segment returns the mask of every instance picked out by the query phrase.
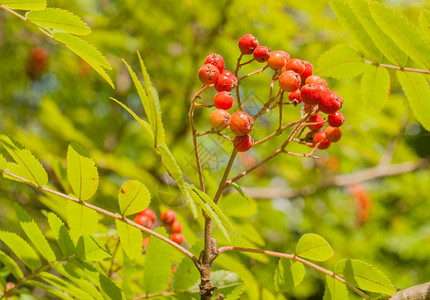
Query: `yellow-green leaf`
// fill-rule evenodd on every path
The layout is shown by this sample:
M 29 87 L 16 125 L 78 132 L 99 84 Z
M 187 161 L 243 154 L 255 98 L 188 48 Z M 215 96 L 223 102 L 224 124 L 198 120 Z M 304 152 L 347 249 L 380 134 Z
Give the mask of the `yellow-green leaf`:
M 13 9 L 24 10 L 31 10 L 35 11 L 36 10 L 41 10 L 45 9 L 47 4 L 45 0 L 0 0 L 0 5 L 4 5 L 8 7 Z
M 121 215 L 124 216 L 134 214 L 147 208 L 151 200 L 151 196 L 147 188 L 140 182 L 136 180 L 129 180 L 123 183 L 118 193 L 118 198 Z
M 85 22 L 81 20 L 81 18 L 74 14 L 66 10 L 55 8 L 48 8 L 40 11 L 31 11 L 26 14 L 27 19 L 31 22 L 36 24 L 42 26 L 71 33 L 77 35 L 88 35 L 91 31 Z
M 337 280 L 336 280 L 331 276 L 327 275 L 326 278 L 325 290 L 323 298 L 323 300 L 348 300 L 349 298 L 347 288 L 345 284 Z
M 384 107 L 388 99 L 390 90 L 390 77 L 389 73 L 387 69 L 381 67 L 377 67 L 373 65 L 369 65 L 365 71 L 361 80 L 361 94 L 363 102 L 367 105 L 370 109 L 378 111 Z
M 58 216 L 51 212 L 49 212 L 48 215 L 48 222 L 50 226 L 53 233 L 54 237 L 57 241 L 63 253 L 66 257 L 75 254 L 75 246 L 63 222 Z
M 5 267 L 11 272 L 14 277 L 18 280 L 22 279 L 24 277 L 23 273 L 16 263 L 12 258 L 2 251 L 0 249 L 0 262 L 2 262 Z
M 419 22 L 421 26 L 422 31 L 427 40 L 430 40 L 430 10 L 424 9 L 422 9 L 419 16 Z
M 97 224 L 97 212 L 91 209 L 77 203 L 70 201 L 67 204 L 67 210 L 68 222 L 70 229 L 70 235 L 75 244 L 82 235 L 91 235 L 96 230 Z
M 351 78 L 361 74 L 365 70 L 366 66 L 363 58 L 360 53 L 353 48 L 347 45 L 338 45 L 327 51 L 320 56 L 318 60 L 318 69 L 316 73 L 320 74 L 321 76 L 325 76 L 337 78 Z
M 302 263 L 297 261 L 293 261 L 286 259 L 281 258 L 279 261 L 278 266 L 275 272 L 274 279 L 274 284 L 276 291 L 281 292 L 286 291 L 290 291 L 294 287 L 298 286 L 302 281 L 304 277 L 305 273 L 305 269 Z
M 124 251 L 129 258 L 129 259 L 134 260 L 142 255 L 142 245 L 143 239 L 141 231 L 137 228 L 127 224 L 121 221 L 116 219 L 115 222 L 118 231 L 119 239 L 120 237 L 121 246 Z
M 14 233 L 2 231 L 0 231 L 0 240 L 9 247 L 22 262 L 33 271 L 41 267 L 41 261 L 39 257 L 30 245 L 22 238 Z
M 300 239 L 296 247 L 296 255 L 304 258 L 313 260 L 318 261 L 324 261 L 329 259 L 334 253 L 332 249 L 326 240 L 322 237 L 316 234 L 304 234 Z

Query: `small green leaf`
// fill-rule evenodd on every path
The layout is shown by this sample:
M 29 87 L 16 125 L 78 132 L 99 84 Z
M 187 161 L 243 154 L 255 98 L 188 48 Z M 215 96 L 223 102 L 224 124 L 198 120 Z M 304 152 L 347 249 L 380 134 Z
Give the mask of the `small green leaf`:
M 338 45 L 329 50 L 325 52 L 319 57 L 318 62 L 318 73 L 323 76 L 338 78 L 351 78 L 360 75 L 365 70 L 366 66 L 363 58 L 360 53 L 353 48 L 347 45 Z
M 142 255 L 142 245 L 143 239 L 141 231 L 139 229 L 125 223 L 121 221 L 116 219 L 115 222 L 120 240 L 122 248 L 128 257 L 132 260 L 136 259 Z
M 167 288 L 169 279 L 172 275 L 171 269 L 172 267 L 172 252 L 173 248 L 168 244 L 161 240 L 152 236 L 146 252 L 144 267 L 143 266 L 144 275 L 143 288 L 147 294 L 151 294 L 160 292 Z
M 120 210 L 122 216 L 125 216 L 137 213 L 147 208 L 151 200 L 151 196 L 147 188 L 140 182 L 136 180 L 128 180 L 123 183 L 118 193 L 118 197 Z
M 65 257 L 75 254 L 75 246 L 67 230 L 67 229 L 62 221 L 58 216 L 51 212 L 49 212 L 48 215 L 48 222 L 53 232 L 54 236 L 58 243 Z
M 0 141 L 8 152 L 10 154 L 17 164 L 9 163 L 7 168 L 13 173 L 30 181 L 38 186 L 45 186 L 48 182 L 48 177 L 46 172 L 40 162 L 34 157 L 30 151 L 24 148 L 16 142 L 15 142 L 5 135 L 0 135 Z
M 225 270 L 218 270 L 220 271 L 211 272 L 211 279 L 213 286 L 218 287 L 213 296 L 220 294 L 224 294 L 226 300 L 232 300 L 237 299 L 244 292 L 245 284 L 243 280 L 239 278 L 238 274 Z
M 70 183 L 75 194 L 80 200 L 86 200 L 90 198 L 94 195 L 97 190 L 98 186 L 99 178 L 98 172 L 94 162 L 82 147 L 75 143 L 71 143 L 68 148 L 67 159 L 67 172 Z
M 97 224 L 97 218 L 98 220 L 97 212 L 91 209 L 77 203 L 70 201 L 67 204 L 67 210 L 68 222 L 70 230 L 70 235 L 75 244 L 81 236 L 86 234 L 90 235 L 96 230 Z
M 420 12 L 419 18 L 419 22 L 421 26 L 422 31 L 427 40 L 430 40 L 430 10 L 424 9 L 423 8 Z
M 302 281 L 304 277 L 305 273 L 305 269 L 302 263 L 296 261 L 292 261 L 288 259 L 282 259 L 282 257 L 279 261 L 278 266 L 275 272 L 274 279 L 275 290 L 279 292 L 285 292 L 290 291 L 293 287 L 297 287 Z
M 345 284 L 337 280 L 336 280 L 331 276 L 326 275 L 326 279 L 325 290 L 323 300 L 348 300 L 349 298 L 347 288 Z
M 379 270 L 373 266 L 367 263 L 357 260 L 347 259 L 349 260 L 342 260 L 337 263 L 335 267 L 335 273 L 336 273 L 344 277 L 347 282 L 363 290 L 378 293 L 393 295 L 396 291 L 396 290 L 388 278 Z
M 62 43 L 73 52 L 79 56 L 85 61 L 105 79 L 109 83 L 112 88 L 114 88 L 114 84 L 109 76 L 103 68 L 111 70 L 111 66 L 103 55 L 93 45 L 82 39 L 67 33 L 63 32 L 55 32 L 53 35 L 54 39 L 59 42 Z
M 100 245 L 97 242 L 92 236 L 86 235 L 82 235 L 79 239 L 77 243 L 76 250 L 76 256 L 90 261 L 102 261 L 111 258 L 111 255 L 106 248 L 104 248 Z
M 410 72 L 396 71 L 397 77 L 406 95 L 413 112 L 418 121 L 421 123 L 426 130 L 430 131 L 430 88 L 429 84 L 428 75 L 419 74 Z
M 3 156 L 3 155 L 0 154 L 0 170 L 6 169 L 8 164 L 6 160 Z
M 255 215 L 257 212 L 257 204 L 255 200 L 246 196 L 242 196 L 241 194 L 229 194 L 223 196 L 220 201 L 219 204 L 220 209 L 225 212 L 228 216 L 239 217 L 249 217 Z
M 55 8 L 48 8 L 40 11 L 31 11 L 26 14 L 27 19 L 33 23 L 53 29 L 59 30 L 71 33 L 77 35 L 88 35 L 91 31 L 85 22 L 81 20 L 81 18 L 70 12 L 66 10 Z
M 22 207 L 15 203 L 14 206 L 15 212 L 22 228 L 25 233 L 29 239 L 42 256 L 49 262 L 53 262 L 56 261 L 56 257 L 53 251 L 49 245 L 45 237 L 42 232 L 34 221 L 27 213 Z
M 114 282 L 111 279 L 100 273 L 99 276 L 100 287 L 104 293 L 105 299 L 118 300 L 124 300 L 126 299 L 120 288 L 118 288 Z
M 26 284 L 34 287 L 39 288 L 59 298 L 60 299 L 69 300 L 73 300 L 73 298 L 64 293 L 61 292 L 56 288 L 50 285 L 47 285 L 38 281 L 32 280 L 28 280 L 27 279 Z
M 304 258 L 313 260 L 318 261 L 324 261 L 329 259 L 334 253 L 332 249 L 326 240 L 322 237 L 316 234 L 304 234 L 300 239 L 296 247 L 296 255 Z
M 194 285 L 200 278 L 200 274 L 193 262 L 189 257 L 183 257 L 183 258 L 178 265 L 177 269 L 172 278 L 171 287 L 170 285 L 171 290 L 178 292 L 185 291 Z M 200 251 L 204 248 L 204 240 L 199 240 L 191 247 L 190 252 L 197 256 Z
M 370 108 L 376 111 L 381 110 L 385 105 L 388 100 L 390 89 L 390 77 L 389 73 L 387 69 L 381 67 L 377 67 L 373 65 L 369 65 L 365 71 L 361 80 L 361 93 L 363 102 Z
M 13 9 L 24 10 L 31 10 L 35 11 L 38 10 L 42 10 L 46 8 L 46 0 L 0 0 L 0 5 L 4 5 L 8 7 Z
M 0 262 L 2 262 L 5 266 L 12 274 L 15 278 L 15 279 L 19 280 L 23 278 L 24 277 L 23 273 L 16 263 L 12 258 L 2 251 L 0 249 Z
M 2 231 L 0 231 L 0 240 L 7 245 L 24 264 L 29 267 L 33 271 L 41 267 L 41 261 L 39 257 L 30 245 L 23 239 L 19 236 L 14 233 Z
M 62 291 L 66 292 L 67 293 L 76 299 L 91 299 L 92 297 L 81 289 L 59 277 L 47 272 L 42 272 L 38 274 L 40 278 L 58 288 Z

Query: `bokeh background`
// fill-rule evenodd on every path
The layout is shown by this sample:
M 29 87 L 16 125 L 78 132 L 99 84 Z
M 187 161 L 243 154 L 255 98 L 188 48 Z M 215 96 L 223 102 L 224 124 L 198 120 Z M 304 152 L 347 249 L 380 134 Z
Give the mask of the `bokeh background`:
M 240 36 L 251 33 L 273 50 L 286 50 L 291 56 L 311 61 L 316 69 L 319 56 L 332 47 L 342 43 L 351 44 L 351 38 L 336 18 L 327 1 L 238 1 L 98 0 L 58 1 L 48 0 L 48 6 L 64 8 L 82 17 L 93 30 L 86 38 L 105 54 L 114 69 L 109 72 L 116 86 L 115 91 L 92 69 L 66 48 L 46 38 L 29 25 L 4 11 L 0 11 L 0 132 L 14 138 L 33 152 L 43 163 L 50 174 L 50 184 L 64 191 L 64 168 L 68 143 L 75 141 L 87 148 L 98 166 L 101 180 L 99 190 L 92 202 L 104 208 L 118 211 L 116 197 L 118 188 L 126 178 L 138 179 L 147 185 L 153 197 L 151 208 L 158 212 L 175 205 L 176 189 L 169 185 L 169 180 L 145 133 L 132 117 L 108 97 L 118 99 L 143 116 L 143 110 L 122 58 L 139 70 L 136 51 L 140 51 L 153 82 L 159 93 L 167 141 L 189 181 L 198 183 L 192 157 L 192 145 L 187 115 L 191 97 L 201 86 L 196 72 L 207 55 L 216 51 L 224 57 L 228 69 L 233 70 L 239 55 L 237 41 Z M 399 289 L 430 280 L 430 203 L 429 199 L 430 171 L 424 166 L 430 156 L 430 134 L 417 123 L 396 80 L 392 75 L 392 90 L 386 106 L 379 112 L 363 104 L 360 93 L 360 79 L 328 79 L 329 87 L 345 98 L 343 113 L 347 121 L 342 127 L 342 140 L 325 151 L 318 151 L 319 160 L 289 156 L 279 156 L 260 169 L 238 182 L 253 198 L 247 204 L 233 193 L 222 198 L 221 205 L 232 219 L 239 233 L 233 237 L 233 244 L 290 253 L 301 234 L 313 232 L 325 237 L 335 250 L 335 256 L 322 265 L 330 269 L 341 258 L 353 258 L 368 262 L 381 269 Z M 49 198 L 24 185 L 0 179 L 0 228 L 16 231 L 12 204 L 19 201 L 46 228 L 43 212 L 51 209 L 64 218 L 64 202 Z M 228 254 L 228 259 L 220 258 L 217 268 L 229 265 L 249 281 L 245 298 L 270 299 L 274 295 L 273 276 L 277 263 L 276 259 L 252 255 Z M 200 139 L 200 147 L 208 152 L 203 165 L 212 195 L 232 147 L 213 137 Z M 268 97 L 270 74 L 266 72 L 243 82 L 241 91 L 246 111 L 253 111 Z M 304 282 L 285 296 L 289 299 L 321 299 L 324 291 L 324 277 L 308 269 Z M 281 137 L 239 156 L 233 172 L 238 173 L 268 155 L 283 142 Z M 401 174 L 368 180 L 360 171 L 384 164 L 414 163 L 423 159 L 422 165 L 412 172 L 399 168 Z M 202 223 L 192 219 L 187 208 L 180 206 L 175 208 L 184 224 L 187 244 L 191 245 L 202 236 Z M 429 6 L 429 1 L 398 1 L 385 1 L 402 12 L 415 23 L 420 9 Z M 41 46 L 47 53 L 46 65 L 36 74 L 31 69 L 31 50 Z M 268 114 L 257 122 L 254 131 L 257 138 L 273 131 L 276 114 Z M 198 109 L 195 114 L 199 130 L 208 130 L 210 109 Z M 298 108 L 291 107 L 285 116 L 293 120 L 299 116 Z M 202 103 L 210 103 L 215 91 L 209 91 L 202 96 Z M 310 148 L 294 145 L 290 151 L 306 153 Z M 255 62 L 244 69 L 242 74 L 262 67 Z M 107 228 L 113 224 L 111 219 L 101 219 Z M 344 174 L 353 174 L 348 181 L 342 181 Z M 219 244 L 225 243 L 219 234 Z

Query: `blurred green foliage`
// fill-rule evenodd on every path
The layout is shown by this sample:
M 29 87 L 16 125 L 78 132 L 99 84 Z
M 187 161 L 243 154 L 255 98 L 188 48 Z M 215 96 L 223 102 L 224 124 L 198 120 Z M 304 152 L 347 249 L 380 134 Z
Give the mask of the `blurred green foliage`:
M 196 73 L 206 56 L 213 52 L 222 54 L 230 71 L 235 66 L 238 55 L 237 39 L 248 32 L 259 38 L 260 44 L 289 52 L 291 56 L 307 60 L 315 65 L 321 53 L 340 43 L 351 44 L 351 38 L 337 20 L 326 1 L 235 1 L 170 1 L 48 0 L 48 6 L 64 8 L 82 17 L 92 27 L 92 33 L 86 37 L 107 57 L 113 68 L 110 74 L 116 86 L 115 91 L 95 72 L 66 48 L 48 39 L 14 16 L 0 10 L 0 129 L 2 133 L 13 137 L 34 153 L 49 172 L 50 184 L 65 192 L 71 191 L 63 174 L 68 143 L 77 142 L 89 150 L 100 171 L 100 186 L 92 202 L 108 210 L 119 211 L 116 199 L 118 188 L 127 178 L 141 180 L 150 190 L 152 197 L 151 207 L 158 212 L 167 209 L 165 203 L 178 195 L 178 190 L 167 184 L 169 180 L 144 131 L 126 112 L 108 97 L 115 97 L 137 112 L 143 114 L 140 102 L 121 57 L 138 70 L 136 51 L 140 51 L 153 82 L 159 93 L 167 142 L 190 182 L 198 183 L 192 155 L 192 144 L 187 116 L 191 95 L 201 87 Z M 290 253 L 301 234 L 314 232 L 324 237 L 334 248 L 335 256 L 322 265 L 330 269 L 338 259 L 353 258 L 366 261 L 380 268 L 399 289 L 427 281 L 430 276 L 430 204 L 428 193 L 430 174 L 428 169 L 360 183 L 371 206 L 367 219 L 359 221 L 360 206 L 356 194 L 346 187 L 317 188 L 320 183 L 338 174 L 351 173 L 377 165 L 383 156 L 392 154 L 392 164 L 429 158 L 430 135 L 415 120 L 397 81 L 392 81 L 392 91 L 386 106 L 380 111 L 372 110 L 372 99 L 365 105 L 360 98 L 360 78 L 329 80 L 329 86 L 345 99 L 343 113 L 347 121 L 342 127 L 343 139 L 323 152 L 317 152 L 320 160 L 280 155 L 257 171 L 238 182 L 242 187 L 295 189 L 311 185 L 317 186 L 314 193 L 306 196 L 252 199 L 251 211 L 229 209 L 225 210 L 239 233 L 232 237 L 233 244 Z M 1 179 L 0 184 L 0 229 L 16 230 L 13 203 L 18 202 L 42 221 L 46 210 L 52 210 L 64 218 L 65 203 L 38 193 L 29 187 Z M 228 253 L 220 260 L 218 267 L 233 266 L 231 258 L 244 265 L 251 273 L 242 272 L 241 276 L 253 276 L 258 286 L 247 286 L 249 299 L 271 299 L 269 295 L 274 294 L 273 274 L 279 260 L 261 256 Z M 204 137 L 199 145 L 211 155 L 205 163 L 209 194 L 213 195 L 231 147 L 215 137 Z M 264 73 L 247 79 L 242 86 L 243 105 L 252 111 L 268 96 L 270 75 Z M 289 299 L 321 299 L 324 289 L 324 277 L 308 269 L 304 282 L 285 296 Z M 241 156 L 232 169 L 234 175 L 269 154 L 281 143 L 282 136 Z M 202 222 L 193 220 L 187 207 L 177 207 L 188 244 L 193 244 L 202 234 Z M 35 46 L 43 47 L 49 53 L 47 68 L 35 78 L 28 77 L 30 51 Z M 415 21 L 420 8 L 427 6 L 429 1 L 386 1 L 390 5 L 403 11 L 410 20 Z M 267 114 L 255 126 L 255 138 L 260 138 L 273 130 L 277 115 Z M 197 126 L 202 130 L 209 129 L 209 109 L 197 109 Z M 285 118 L 295 120 L 299 115 L 298 109 L 291 107 Z M 243 201 L 234 195 L 227 195 L 220 201 L 227 207 L 227 201 Z M 201 102 L 210 103 L 214 91 L 204 93 Z M 307 152 L 306 146 L 292 145 L 291 152 Z M 101 219 L 106 226 L 113 226 L 113 219 Z M 242 71 L 247 72 L 259 68 L 255 63 Z M 219 246 L 226 242 L 219 233 Z

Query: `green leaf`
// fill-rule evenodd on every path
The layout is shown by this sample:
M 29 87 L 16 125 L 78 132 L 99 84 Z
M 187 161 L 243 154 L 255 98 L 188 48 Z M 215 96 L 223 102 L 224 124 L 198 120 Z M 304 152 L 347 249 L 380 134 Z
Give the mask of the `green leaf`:
M 378 49 L 372 41 L 368 33 L 364 28 L 362 23 L 357 18 L 359 17 L 358 14 L 354 13 L 351 8 L 356 4 L 352 2 L 363 2 L 361 1 L 357 1 L 331 0 L 330 5 L 336 16 L 339 20 L 345 27 L 352 36 L 356 46 L 369 56 L 371 58 L 376 61 L 379 61 L 381 55 Z
M 388 278 L 379 270 L 373 266 L 367 263 L 357 260 L 347 259 L 349 260 L 342 260 L 337 263 L 335 267 L 335 273 L 336 273 L 344 277 L 346 281 L 355 286 L 363 290 L 378 293 L 393 295 L 396 291 L 396 290 Z
M 79 56 L 91 66 L 95 70 L 114 88 L 114 84 L 109 76 L 103 68 L 111 70 L 111 66 L 106 59 L 93 45 L 82 39 L 64 32 L 55 32 L 53 35 L 54 39 L 59 42 L 62 43 L 73 52 Z
M 200 278 L 200 274 L 195 266 L 193 261 L 187 257 L 183 257 L 183 258 L 178 265 L 176 271 L 173 275 L 171 284 L 170 289 L 177 292 L 185 291 L 192 287 Z M 203 239 L 199 240 L 191 247 L 190 252 L 197 256 L 199 252 L 203 249 L 204 243 Z
M 85 234 L 90 235 L 96 230 L 97 224 L 97 212 L 91 209 L 77 203 L 70 201 L 67 204 L 67 210 L 68 222 L 70 230 L 70 235 L 75 244 L 81 236 Z
M 415 73 L 410 72 L 396 71 L 397 77 L 401 84 L 402 88 L 406 95 L 413 112 L 418 121 L 420 122 L 427 131 L 430 131 L 430 93 L 429 82 L 426 75 Z
M 147 188 L 140 182 L 136 180 L 128 180 L 123 183 L 118 193 L 118 197 L 120 210 L 122 216 L 125 216 L 137 213 L 147 208 L 151 200 L 151 196 Z
M 108 250 L 99 245 L 95 239 L 91 236 L 87 235 L 82 235 L 79 239 L 77 243 L 76 250 L 76 256 L 90 261 L 102 261 L 111 258 L 111 255 Z
M 172 268 L 172 246 L 157 238 L 151 236 L 151 239 L 147 249 L 143 271 L 144 271 L 144 275 L 143 288 L 147 294 L 151 294 L 160 292 L 165 289 L 166 289 L 168 285 L 168 281 L 172 274 L 171 270 Z
M 100 273 L 99 276 L 99 280 L 101 288 L 104 293 L 105 299 L 118 300 L 124 300 L 126 299 L 120 288 L 118 288 L 114 282 L 111 279 Z
M 114 101 L 123 107 L 126 111 L 130 113 L 135 120 L 142 126 L 151 138 L 153 141 L 154 139 L 154 135 L 152 131 L 151 125 L 147 122 L 143 120 L 135 113 L 129 108 L 126 105 L 114 98 L 110 97 L 110 99 Z
M 73 298 L 61 292 L 57 289 L 52 286 L 48 285 L 45 284 L 38 281 L 31 280 L 27 280 L 26 283 L 28 285 L 39 288 L 59 298 L 60 299 L 69 300 L 73 300 Z
M 58 216 L 51 212 L 49 212 L 48 215 L 48 222 L 55 238 L 57 241 L 65 257 L 66 256 L 67 257 L 72 255 L 75 254 L 75 246 L 67 230 L 67 229 L 62 221 Z
M 0 5 L 4 5 L 8 7 L 13 9 L 24 10 L 34 10 L 32 11 L 38 10 L 42 10 L 46 8 L 46 0 L 0 0 Z
M 24 277 L 23 273 L 16 263 L 12 258 L 2 251 L 0 249 L 0 260 L 12 274 L 15 278 L 15 279 L 19 280 L 23 278 Z
M 24 148 L 16 142 L 12 140 L 8 137 L 4 135 L 0 135 L 0 141 L 8 152 L 10 154 L 17 164 L 8 163 L 8 168 L 11 172 L 30 181 L 38 186 L 45 186 L 48 182 L 48 177 L 46 172 L 40 162 L 34 157 L 30 151 Z
M 324 294 L 323 300 L 348 300 L 349 298 L 347 288 L 345 284 L 337 280 L 336 280 L 331 276 L 326 275 L 325 291 Z
M 325 52 L 319 57 L 318 62 L 318 72 L 321 76 L 325 76 L 337 78 L 351 78 L 360 75 L 365 70 L 366 66 L 363 58 L 360 53 L 353 48 L 347 45 L 338 45 L 329 50 Z
M 420 12 L 419 18 L 419 22 L 421 26 L 422 31 L 427 40 L 430 40 L 430 10 L 424 9 L 423 8 Z
M 218 287 L 214 294 L 215 297 L 219 294 L 222 294 L 226 297 L 223 299 L 231 300 L 238 299 L 243 292 L 245 287 L 245 283 L 241 280 L 237 274 L 229 271 L 223 270 L 218 270 L 220 271 L 211 272 L 211 277 L 212 285 Z
M 374 20 L 372 15 L 369 9 L 369 1 L 362 1 L 348 0 L 347 5 L 352 8 L 356 17 L 357 17 L 367 32 L 371 37 L 376 46 L 381 52 L 390 62 L 400 66 L 405 66 L 408 59 L 407 55 L 394 43 L 392 41 L 377 25 Z M 373 62 L 381 62 L 376 60 Z
M 128 257 L 132 260 L 136 259 L 142 255 L 142 245 L 143 239 L 141 231 L 139 229 L 125 223 L 121 221 L 116 219 L 115 222 L 120 240 L 122 248 Z
M 275 272 L 274 278 L 274 282 L 275 290 L 279 292 L 285 292 L 290 291 L 293 287 L 297 287 L 302 281 L 304 277 L 305 273 L 305 269 L 302 263 L 297 261 L 292 261 L 288 259 L 282 259 L 282 257 L 279 261 L 278 266 Z
M 332 249 L 326 240 L 322 237 L 316 234 L 304 234 L 300 239 L 296 247 L 296 255 L 304 258 L 313 260 L 318 261 L 324 261 L 329 259 L 334 253 Z
M 428 70 L 430 69 L 430 47 L 428 42 L 424 39 L 419 30 L 399 11 L 391 8 L 379 2 L 369 1 L 369 7 L 373 17 L 378 26 L 388 35 L 399 48 L 420 66 Z
M 22 262 L 33 271 L 41 267 L 41 261 L 39 257 L 30 245 L 23 239 L 19 236 L 14 233 L 2 231 L 0 231 L 0 240 L 9 247 Z
M 207 195 L 196 188 L 195 186 L 187 184 L 189 188 L 191 197 L 208 215 L 214 222 L 221 231 L 228 241 L 231 242 L 228 232 L 224 224 L 225 223 L 229 224 L 231 229 L 232 228 L 231 224 L 225 216 L 220 210 L 217 206 L 218 211 L 224 216 L 224 222 L 222 222 L 221 217 L 218 212 L 214 211 L 211 204 L 216 206 L 211 199 Z M 228 222 L 225 221 L 226 218 Z
M 257 204 L 255 200 L 246 196 L 242 196 L 241 194 L 230 194 L 222 196 L 219 204 L 220 209 L 230 216 L 237 217 L 249 217 L 255 215 L 257 212 Z
M 81 20 L 81 18 L 74 14 L 66 10 L 55 8 L 48 8 L 40 11 L 31 11 L 26 14 L 27 19 L 31 22 L 36 24 L 42 26 L 71 33 L 77 35 L 88 35 L 91 31 L 85 22 Z
M 15 203 L 14 206 L 15 212 L 22 228 L 25 233 L 29 239 L 42 256 L 49 262 L 53 262 L 56 261 L 56 257 L 53 251 L 49 245 L 45 237 L 42 232 L 34 221 L 21 206 Z
M 94 195 L 97 190 L 98 186 L 99 178 L 98 172 L 94 162 L 83 148 L 75 143 L 71 143 L 68 148 L 67 159 L 67 172 L 70 183 L 75 194 L 80 200 L 86 200 L 90 198 Z
M 388 100 L 390 89 L 390 77 L 389 73 L 387 69 L 381 67 L 377 67 L 373 65 L 369 65 L 365 71 L 361 80 L 361 94 L 363 102 L 370 108 L 377 111 L 383 108 Z
M 88 294 L 79 288 L 68 282 L 59 277 L 47 272 L 42 272 L 38 274 L 40 278 L 58 288 L 62 291 L 66 292 L 70 295 L 76 299 L 92 299 L 92 297 Z
M 3 155 L 0 154 L 0 168 L 1 170 L 6 169 L 8 164 L 6 160 L 3 156 Z

